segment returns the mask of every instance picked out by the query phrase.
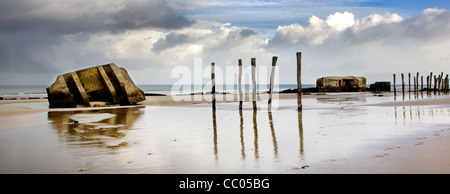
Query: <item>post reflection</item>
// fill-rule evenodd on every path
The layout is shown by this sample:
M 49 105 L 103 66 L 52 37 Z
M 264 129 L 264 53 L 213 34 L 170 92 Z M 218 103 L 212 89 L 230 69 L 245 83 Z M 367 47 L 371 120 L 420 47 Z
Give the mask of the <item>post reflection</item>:
M 275 159 L 279 158 L 280 153 L 279 146 L 280 146 L 277 138 L 276 117 L 277 112 L 267 112 L 267 117 L 258 117 L 258 111 L 247 111 L 239 110 L 239 125 L 234 125 L 239 127 L 239 137 L 236 132 L 234 135 L 229 136 L 224 132 L 224 136 L 218 137 L 218 128 L 222 129 L 217 123 L 219 118 L 219 125 L 221 117 L 217 118 L 216 110 L 212 110 L 212 124 L 213 152 L 215 161 L 219 159 L 219 152 L 220 152 L 218 144 L 219 138 L 223 138 L 223 144 L 232 146 L 234 137 L 239 143 L 239 147 L 240 157 L 243 160 L 248 159 L 248 152 L 252 152 L 253 158 L 257 160 L 263 156 L 260 154 L 267 154 L 267 150 L 261 150 L 261 147 L 266 148 L 266 143 L 270 144 L 271 149 L 270 151 Z M 295 129 L 294 131 L 290 131 L 292 137 L 299 135 L 299 139 L 295 141 L 299 155 L 303 158 L 304 152 L 304 145 L 303 141 L 304 135 L 303 131 L 302 111 L 297 112 L 297 119 L 292 122 L 298 122 L 298 125 L 288 125 L 282 124 L 282 126 L 292 126 L 289 128 Z M 270 142 L 261 142 L 262 139 L 267 140 L 265 137 L 270 138 Z M 245 119 L 250 119 L 250 116 L 252 120 L 250 125 L 250 120 L 245 126 Z M 281 131 L 282 137 L 285 137 L 286 129 L 283 133 Z M 223 128 L 226 129 L 231 126 L 228 126 Z M 253 130 L 245 130 L 245 128 Z M 245 114 L 248 114 L 247 118 Z M 247 145 L 253 145 L 250 147 Z
M 275 159 L 276 158 L 278 157 L 278 148 L 276 136 L 273 122 L 272 113 L 273 112 L 268 112 L 268 115 L 269 123 L 271 130 L 273 144 L 274 150 Z
M 396 125 L 399 121 L 401 119 L 403 125 L 408 124 L 412 124 L 419 121 L 431 120 L 433 121 L 437 119 L 441 118 L 441 116 L 448 114 L 450 111 L 450 109 L 448 108 L 432 107 L 420 106 L 403 106 L 400 108 L 394 107 L 394 116 L 395 123 Z M 402 115 L 401 118 L 397 118 L 398 113 Z
M 76 145 L 113 148 L 123 145 L 125 144 L 119 140 L 126 136 L 126 130 L 131 129 L 134 123 L 143 113 L 142 107 L 135 107 L 131 108 L 123 108 L 94 110 L 90 110 L 55 112 L 48 112 L 48 118 L 51 122 L 51 126 L 57 131 L 60 141 L 72 143 Z
M 253 121 L 254 137 L 254 150 L 255 158 L 258 159 L 259 157 L 259 152 L 258 147 L 259 149 L 258 142 L 258 137 L 257 120 L 257 112 L 255 109 L 253 112 Z
M 218 158 L 218 154 L 217 137 L 217 131 L 216 114 L 216 109 L 213 109 L 212 112 L 213 129 L 213 134 L 214 150 L 214 154 L 216 161 Z
M 245 159 L 245 149 L 244 136 L 244 132 L 243 128 L 244 130 L 243 124 L 244 126 L 243 119 L 243 115 L 242 110 L 239 110 L 240 122 L 240 133 L 241 149 L 241 153 L 242 159 Z
M 302 114 L 302 110 L 299 110 L 298 113 L 298 121 L 299 137 L 299 149 L 300 157 L 302 158 L 304 154 L 304 150 L 303 137 L 303 127 Z

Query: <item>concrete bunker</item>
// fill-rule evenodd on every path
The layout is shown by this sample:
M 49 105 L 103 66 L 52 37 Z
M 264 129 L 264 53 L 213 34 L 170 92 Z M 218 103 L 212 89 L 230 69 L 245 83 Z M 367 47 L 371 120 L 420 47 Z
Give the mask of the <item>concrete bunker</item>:
M 64 74 L 58 76 L 55 82 L 51 86 L 47 88 L 48 100 L 51 108 L 67 108 L 81 106 L 88 107 L 100 105 L 100 106 L 109 105 L 130 105 L 145 100 L 144 92 L 135 85 L 125 69 L 124 68 L 120 68 L 113 63 L 92 67 Z
M 366 78 L 364 77 L 346 76 L 327 76 L 329 77 L 324 77 L 316 79 L 316 87 L 319 93 L 320 92 L 365 92 L 366 90 Z

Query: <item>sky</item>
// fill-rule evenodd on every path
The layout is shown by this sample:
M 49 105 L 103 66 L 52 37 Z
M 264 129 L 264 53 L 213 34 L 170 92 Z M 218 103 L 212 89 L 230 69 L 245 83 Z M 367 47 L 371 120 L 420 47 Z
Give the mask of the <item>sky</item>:
M 212 61 L 225 72 L 227 66 L 236 66 L 238 59 L 242 59 L 244 67 L 249 67 L 251 58 L 256 58 L 258 67 L 270 66 L 273 55 L 278 57 L 279 83 L 296 83 L 296 52 L 302 52 L 302 83 L 314 84 L 317 78 L 325 76 L 365 76 L 368 84 L 378 81 L 392 81 L 392 74 L 420 72 L 421 76 L 430 73 L 449 72 L 450 54 L 450 1 L 438 0 L 262 0 L 246 1 L 236 0 L 89 0 L 0 0 L 0 85 L 51 85 L 58 75 L 84 68 L 110 63 L 114 63 L 126 69 L 136 84 L 173 84 L 181 78 L 172 75 L 178 66 L 185 66 L 194 75 L 194 61 L 200 57 L 204 71 L 201 82 L 208 82 L 207 67 Z M 222 82 L 235 83 L 233 78 L 222 78 Z

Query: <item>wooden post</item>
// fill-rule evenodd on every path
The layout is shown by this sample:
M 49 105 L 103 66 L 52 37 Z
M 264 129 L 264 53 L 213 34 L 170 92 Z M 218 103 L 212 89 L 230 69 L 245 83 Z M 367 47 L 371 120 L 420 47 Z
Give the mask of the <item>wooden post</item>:
M 276 65 L 277 57 L 278 56 L 273 56 L 272 61 L 272 66 L 270 78 L 270 86 L 269 91 L 268 108 L 268 112 L 271 112 L 272 96 L 274 80 L 274 74 Z
M 302 95 L 301 76 L 301 52 L 297 52 L 296 54 L 297 60 L 297 84 L 298 90 L 297 95 L 298 111 L 302 110 Z
M 414 95 L 415 95 L 417 91 L 416 88 L 416 77 L 413 77 L 413 85 Z
M 449 92 L 449 88 L 448 83 L 449 85 L 448 81 L 449 83 L 448 77 L 448 73 L 446 77 L 445 75 L 445 80 L 447 80 L 447 83 L 446 81 L 445 87 L 447 87 L 447 95 Z
M 423 95 L 423 76 L 421 76 L 421 95 Z
M 432 74 L 434 73 L 430 72 L 429 83 L 430 81 L 429 85 L 430 84 L 428 88 L 430 95 L 432 94 L 431 91 L 432 83 L 433 75 Z
M 443 86 L 443 83 L 441 83 L 444 78 L 443 76 L 443 72 L 442 71 L 440 76 L 439 83 L 439 92 L 440 90 L 439 94 L 442 90 L 441 86 Z
M 443 88 L 442 86 L 443 90 L 443 93 L 446 94 L 447 94 L 447 81 L 448 77 L 446 76 L 443 80 Z
M 393 78 L 394 92 L 394 98 L 396 95 L 396 74 L 393 74 Z
M 443 87 L 442 85 L 443 93 L 446 94 L 447 94 L 447 78 L 449 77 L 445 77 L 443 80 Z
M 443 87 L 446 95 L 447 93 L 448 95 L 448 74 L 447 74 L 444 80 L 444 87 Z
M 435 74 L 434 77 L 434 94 L 436 95 L 437 79 Z
M 404 75 L 405 74 L 401 73 L 402 83 L 402 93 L 404 99 L 405 93 L 405 88 Z
M 448 83 L 449 85 L 448 81 L 449 83 L 448 77 L 448 73 L 445 77 L 445 91 L 447 95 L 449 92 L 449 88 Z
M 257 110 L 256 101 L 256 77 L 255 73 L 256 69 L 256 58 L 251 58 L 252 75 L 252 81 L 253 85 L 252 92 L 252 98 L 253 110 Z
M 212 109 L 215 110 L 216 110 L 216 106 L 215 89 L 215 63 L 211 63 L 211 75 L 212 89 L 212 93 L 211 91 L 212 97 Z
M 242 61 L 240 58 L 238 61 L 239 73 L 238 78 L 238 82 L 239 98 L 239 110 L 242 110 L 243 99 L 242 84 Z
M 415 84 L 416 86 L 416 90 L 415 90 L 418 96 L 419 88 L 419 72 L 417 72 L 416 79 L 416 83 Z
M 411 77 L 409 72 L 408 74 L 409 83 L 408 88 L 408 93 L 410 93 L 411 89 Z

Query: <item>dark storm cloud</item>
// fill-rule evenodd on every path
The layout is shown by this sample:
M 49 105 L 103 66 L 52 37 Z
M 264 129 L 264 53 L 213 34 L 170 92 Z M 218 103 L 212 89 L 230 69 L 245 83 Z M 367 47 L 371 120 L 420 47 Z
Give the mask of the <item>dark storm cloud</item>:
M 129 29 L 152 28 L 165 28 L 170 29 L 188 26 L 193 23 L 183 16 L 176 14 L 163 0 L 149 1 L 138 0 L 100 1 L 75 0 L 69 1 L 50 0 L 44 1 L 32 1 L 2 0 L 0 3 L 0 32 L 4 33 L 8 33 L 20 31 L 36 31 L 36 30 L 54 33 L 69 34 L 84 32 L 105 32 L 103 31 L 118 32 Z
M 256 35 L 256 32 L 254 30 L 247 28 L 243 28 L 239 33 L 239 35 L 243 37 L 247 37 L 252 35 Z
M 191 43 L 195 43 L 205 39 L 209 36 L 214 36 L 213 32 L 209 33 L 203 33 L 194 31 L 192 32 L 172 32 L 168 33 L 165 37 L 160 38 L 153 46 L 152 51 L 156 53 L 159 53 L 167 49 L 173 48 L 177 46 L 186 44 Z M 226 42 L 223 42 L 219 45 L 222 47 L 228 44 L 233 44 L 237 41 L 241 41 L 241 40 L 257 34 L 254 30 L 244 27 L 241 28 L 235 27 L 230 29 L 226 28 L 219 29 L 215 35 L 217 36 L 225 35 Z
M 193 39 L 188 36 L 188 35 L 180 33 L 172 32 L 168 33 L 165 38 L 162 38 L 157 41 L 153 46 L 152 51 L 156 53 L 160 53 L 162 51 L 166 49 L 172 48 L 178 45 L 194 41 L 193 40 Z
M 92 37 L 96 37 L 102 34 L 120 34 L 128 30 L 151 29 L 162 30 L 179 29 L 190 25 L 194 22 L 176 13 L 168 6 L 165 0 L 117 0 L 113 1 L 105 0 L 72 0 L 68 1 L 54 0 L 0 0 L 0 66 L 2 73 L 41 73 L 60 74 L 78 68 L 79 64 L 97 65 L 96 62 L 104 63 L 111 62 L 110 60 L 88 53 L 82 49 Z M 67 39 L 73 42 L 75 38 L 78 45 L 68 44 Z

